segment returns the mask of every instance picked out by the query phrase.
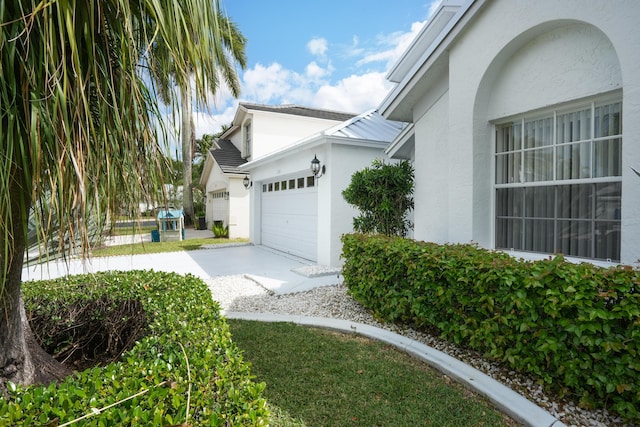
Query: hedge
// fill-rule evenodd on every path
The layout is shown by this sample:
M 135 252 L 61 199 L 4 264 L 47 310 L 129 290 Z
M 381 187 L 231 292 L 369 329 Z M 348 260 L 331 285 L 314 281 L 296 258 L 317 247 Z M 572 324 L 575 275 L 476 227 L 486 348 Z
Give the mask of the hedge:
M 193 276 L 149 271 L 113 272 L 69 277 L 51 281 L 28 282 L 22 286 L 27 312 L 43 314 L 53 313 L 56 307 L 95 300 L 106 297 L 115 300 L 140 302 L 147 321 L 145 332 L 133 346 L 116 361 L 105 366 L 84 370 L 57 384 L 23 388 L 11 385 L 7 400 L 0 398 L 0 426 L 60 425 L 87 416 L 75 425 L 92 426 L 159 425 L 222 426 L 254 426 L 267 425 L 266 401 L 262 396 L 265 383 L 254 383 L 247 363 L 243 361 L 241 353 L 232 341 L 227 323 L 220 315 L 219 306 L 212 299 L 206 284 Z
M 457 344 L 483 353 L 486 357 L 507 363 L 510 367 L 535 376 L 549 389 L 576 398 L 586 407 L 608 407 L 628 419 L 640 420 L 640 271 L 627 266 L 600 268 L 588 263 L 567 263 L 560 254 L 547 260 L 532 262 L 515 259 L 504 253 L 486 250 L 470 244 L 439 245 L 399 238 L 355 234 L 343 235 L 344 280 L 353 298 L 384 321 L 408 324 L 418 329 L 434 333 Z

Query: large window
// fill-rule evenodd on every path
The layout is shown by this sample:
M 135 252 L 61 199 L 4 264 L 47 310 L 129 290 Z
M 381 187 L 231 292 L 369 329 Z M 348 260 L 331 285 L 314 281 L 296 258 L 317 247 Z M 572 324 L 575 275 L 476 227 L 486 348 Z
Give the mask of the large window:
M 530 117 L 524 116 L 510 122 L 496 124 L 495 179 L 496 195 L 495 202 L 496 224 L 495 244 L 497 248 L 547 253 L 561 253 L 570 256 L 616 261 L 620 260 L 620 234 L 622 126 L 621 101 L 595 102 L 570 109 L 553 110 Z

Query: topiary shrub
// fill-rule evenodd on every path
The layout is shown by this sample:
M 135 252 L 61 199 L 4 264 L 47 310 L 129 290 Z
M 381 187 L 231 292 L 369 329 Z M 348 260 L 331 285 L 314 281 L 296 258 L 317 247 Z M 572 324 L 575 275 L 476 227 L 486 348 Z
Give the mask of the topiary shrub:
M 640 284 L 640 271 L 629 267 L 600 268 L 588 263 L 577 264 L 566 262 L 562 256 L 535 262 L 517 260 L 504 253 L 485 250 L 469 244 L 443 245 L 379 236 L 352 234 L 343 236 L 344 281 L 354 299 L 385 321 L 403 323 L 438 335 L 457 344 L 479 351 L 514 368 L 538 377 L 549 389 L 572 396 L 588 407 L 607 407 L 632 420 L 640 420 Z
M 342 193 L 344 200 L 359 209 L 360 215 L 353 219 L 354 230 L 363 233 L 377 233 L 389 236 L 399 236 L 404 237 L 413 226 L 408 217 L 409 212 L 414 208 L 413 192 L 414 188 L 414 168 L 408 160 L 389 164 L 379 159 L 375 159 L 371 166 L 356 172 L 352 176 L 350 184 Z
M 98 306 L 111 306 L 113 310 L 88 310 L 98 317 L 105 316 L 110 312 L 122 313 L 123 304 L 141 308 L 145 325 L 136 328 L 134 345 L 114 362 L 78 372 L 59 384 L 23 388 L 10 384 L 8 396 L 0 401 L 0 426 L 60 425 L 76 420 L 83 420 L 79 425 L 102 426 L 141 425 L 238 426 L 259 426 L 267 424 L 266 403 L 262 396 L 265 385 L 254 383 L 248 366 L 243 360 L 240 351 L 232 341 L 228 326 L 205 283 L 193 276 L 149 271 L 132 271 L 73 276 L 51 281 L 26 282 L 23 286 L 26 308 L 32 318 L 54 316 L 62 318 L 60 307 L 78 307 L 85 303 L 98 301 Z M 130 314 L 121 323 L 129 324 Z M 79 324 L 70 324 L 69 329 L 77 328 Z M 75 317 L 86 320 L 92 315 Z

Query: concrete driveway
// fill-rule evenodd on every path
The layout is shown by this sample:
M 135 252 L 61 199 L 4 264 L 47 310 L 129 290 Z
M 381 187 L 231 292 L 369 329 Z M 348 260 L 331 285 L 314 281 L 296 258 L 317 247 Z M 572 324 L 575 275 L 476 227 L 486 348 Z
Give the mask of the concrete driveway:
M 36 280 L 54 278 L 63 276 L 113 270 L 130 270 L 147 269 L 184 274 L 190 273 L 205 280 L 221 276 L 243 275 L 270 291 L 279 294 L 305 291 L 313 288 L 337 283 L 338 270 L 319 266 L 312 262 L 260 246 L 245 244 L 241 245 L 178 252 L 111 257 L 100 257 L 83 260 L 74 259 L 66 262 L 60 260 L 23 269 L 22 280 Z

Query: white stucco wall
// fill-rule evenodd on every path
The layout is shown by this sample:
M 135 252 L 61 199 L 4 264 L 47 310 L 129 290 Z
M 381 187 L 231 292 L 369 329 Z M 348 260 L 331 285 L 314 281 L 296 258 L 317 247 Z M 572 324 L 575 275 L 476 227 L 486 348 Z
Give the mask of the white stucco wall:
M 214 164 L 206 182 L 206 192 L 207 196 L 206 207 L 206 218 L 208 229 L 212 226 L 214 220 L 223 220 L 225 224 L 229 226 L 229 238 L 249 238 L 250 220 L 249 222 L 250 206 L 250 200 L 249 191 L 244 186 L 242 180 L 244 175 L 225 175 L 217 164 Z M 210 193 L 217 191 L 225 191 L 229 193 L 229 199 L 224 201 L 217 199 L 213 200 Z M 219 207 L 224 207 L 225 212 L 220 212 L 214 209 L 214 204 Z
M 330 163 L 327 167 L 332 169 L 321 180 L 327 179 L 321 184 L 331 191 L 320 192 L 319 209 L 319 223 L 325 221 L 324 227 L 319 227 L 319 250 L 323 250 L 323 258 L 321 264 L 336 266 L 341 266 L 344 261 L 340 257 L 342 250 L 341 235 L 353 232 L 353 218 L 359 214 L 358 210 L 343 199 L 342 193 L 350 183 L 352 175 L 356 172 L 370 166 L 373 160 L 378 158 L 389 161 L 383 151 L 383 146 L 378 148 L 337 144 L 333 144 L 328 147 Z M 320 232 L 320 228 L 329 231 L 324 235 Z
M 216 214 L 214 211 L 214 200 L 212 198 L 210 193 L 227 189 L 229 185 L 229 179 L 222 172 L 218 165 L 214 163 L 205 185 L 205 193 L 207 196 L 205 209 L 207 214 L 205 214 L 208 228 L 212 226 L 214 220 L 218 219 Z
M 522 113 L 623 88 L 623 157 L 622 236 L 621 258 L 623 263 L 634 263 L 640 256 L 640 181 L 630 168 L 640 168 L 640 119 L 640 26 L 636 25 L 640 12 L 640 3 L 631 0 L 610 2 L 600 1 L 585 2 L 576 0 L 521 2 L 509 0 L 497 0 L 486 3 L 449 50 L 449 90 L 446 97 L 435 103 L 429 103 L 425 111 L 414 108 L 416 136 L 416 238 L 439 241 L 464 242 L 474 241 L 486 247 L 494 247 L 493 197 L 493 149 L 491 120 L 517 113 Z M 436 183 L 447 190 L 446 196 L 435 193 Z M 435 139 L 443 133 L 447 134 L 442 146 Z M 428 158 L 433 154 L 437 156 L 446 166 Z M 434 220 L 438 225 L 421 222 Z M 436 229 L 446 224 L 446 231 Z M 424 164 L 431 170 L 420 170 Z
M 293 144 L 304 138 L 325 130 L 341 122 L 338 121 L 321 119 L 317 118 L 294 115 L 260 111 L 253 110 L 249 117 L 252 122 L 253 136 L 253 144 L 251 160 L 255 160 L 268 154 Z
M 249 238 L 250 232 L 250 192 L 244 186 L 243 181 L 243 177 L 237 176 L 229 178 L 229 217 L 228 221 L 229 229 L 229 238 Z
M 371 164 L 373 158 L 385 158 L 383 151 L 384 145 L 374 147 L 345 145 L 328 139 L 309 145 L 302 145 L 298 148 L 287 151 L 285 155 L 279 155 L 250 169 L 253 185 L 251 192 L 251 213 L 250 240 L 255 244 L 260 244 L 260 220 L 261 216 L 259 202 L 262 182 L 271 180 L 276 177 L 288 177 L 303 174 L 309 174 L 310 161 L 315 155 L 326 167 L 326 174 L 317 180 L 318 213 L 317 240 L 317 264 L 337 267 L 342 264 L 340 257 L 342 250 L 341 235 L 353 231 L 353 218 L 358 212 L 345 202 L 341 193 L 350 182 L 353 173 Z
M 415 166 L 414 221 L 414 239 L 442 243 L 451 241 L 449 230 L 455 229 L 455 220 L 451 225 L 449 213 L 458 211 L 457 207 L 450 204 L 456 202 L 455 197 L 450 198 L 450 193 L 454 190 L 449 188 L 455 178 L 456 170 L 451 167 L 456 161 L 448 147 L 449 111 L 448 92 L 428 106 L 428 113 L 418 115 L 415 131 L 420 138 L 420 143 L 415 145 L 415 158 L 420 160 Z

